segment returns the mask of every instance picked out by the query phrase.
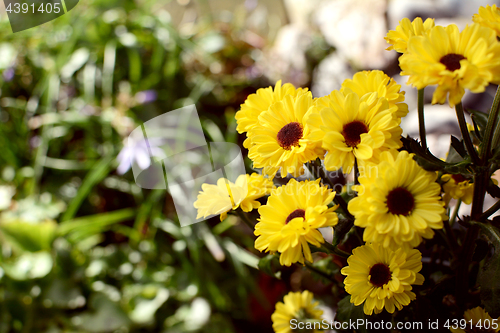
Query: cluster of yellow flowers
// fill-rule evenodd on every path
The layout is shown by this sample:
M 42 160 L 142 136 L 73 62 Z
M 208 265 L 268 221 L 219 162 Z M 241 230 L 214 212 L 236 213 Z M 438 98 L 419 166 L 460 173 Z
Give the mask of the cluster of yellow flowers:
M 261 89 L 249 96 L 236 115 L 238 133 L 246 133 L 244 144 L 254 168 L 262 169 L 262 174 L 242 175 L 234 184 L 223 178 L 215 185 L 204 184 L 195 204 L 199 218 L 217 214 L 223 219 L 230 210 L 240 207 L 245 213 L 257 208 L 260 216 L 255 227 L 255 248 L 262 252 L 280 253 L 280 265 L 289 266 L 295 263 L 313 262 L 310 245 L 321 249 L 326 240 L 318 229 L 338 225 L 336 193 L 322 183 L 322 179 L 299 181 L 292 178 L 286 185 L 275 187 L 272 181 L 276 175 L 297 177 L 304 174 L 308 162 L 321 160 L 327 171 L 359 172 L 358 184 L 351 187 L 356 193 L 342 213 L 344 217 L 353 216 L 355 226 L 363 228 L 363 245 L 354 249 L 341 273 L 346 276 L 344 283 L 346 292 L 351 295 L 351 303 L 357 306 L 363 304 L 365 314 L 379 313 L 384 309 L 391 313 L 407 305 L 416 298 L 411 286 L 423 284 L 421 253 L 415 248 L 425 239 L 433 238 L 434 230 L 443 228 L 443 219 L 447 220 L 446 207 L 452 198 L 470 204 L 472 200 L 473 184 L 461 174 L 444 174 L 424 170 L 414 159 L 414 155 L 402 150 L 400 121 L 409 112 L 401 86 L 380 70 L 360 71 L 343 83 L 341 88 L 324 97 L 314 98 L 309 90 L 278 81 L 275 86 Z M 466 88 L 475 93 L 483 92 L 489 83 L 500 83 L 500 11 L 494 6 L 480 9 L 472 24 L 461 31 L 453 23 L 445 27 L 435 25 L 432 19 L 402 20 L 396 30 L 387 34 L 388 49 L 403 53 L 399 59 L 403 75 L 409 75 L 408 83 L 419 89 L 437 84 L 432 103 L 444 104 L 447 98 L 450 106 L 459 104 Z M 290 318 L 319 319 L 321 314 L 312 300 L 312 293 L 306 292 L 285 295 L 284 303 L 278 303 L 273 318 L 275 332 L 289 332 Z M 256 200 L 269 195 L 265 206 Z

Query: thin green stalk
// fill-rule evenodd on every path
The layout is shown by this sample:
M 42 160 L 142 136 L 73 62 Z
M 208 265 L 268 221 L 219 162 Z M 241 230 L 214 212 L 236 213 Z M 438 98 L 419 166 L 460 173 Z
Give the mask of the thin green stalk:
M 462 201 L 461 199 L 458 199 L 451 217 L 450 222 L 450 226 L 453 226 L 455 222 L 458 215 L 458 212 L 461 205 Z
M 350 220 L 354 222 L 354 216 L 349 212 L 347 207 L 348 207 L 347 203 L 340 194 L 336 194 L 334 198 L 335 203 L 339 205 L 343 212 L 345 217 Z M 319 176 L 321 179 L 323 183 L 327 183 L 330 187 L 332 189 L 334 189 L 334 185 L 328 177 L 325 170 L 322 166 L 320 161 L 317 159 L 314 163 L 318 171 Z M 314 176 L 314 172 L 310 172 L 313 173 Z
M 419 129 L 419 133 L 422 147 L 427 150 L 426 133 L 425 125 L 424 112 L 424 88 L 418 90 L 418 113 Z
M 458 246 L 458 244 L 456 238 L 456 237 L 450 225 L 450 222 L 448 221 L 444 221 L 444 226 L 446 237 L 452 250 L 452 252 L 455 256 Z
M 337 194 L 336 194 L 334 198 L 335 203 L 339 205 L 343 212 L 345 217 L 349 220 L 353 222 L 355 218 L 354 217 L 348 210 L 348 205 L 347 203 L 341 195 Z
M 462 103 L 458 103 L 455 107 L 456 112 L 461 132 L 463 138 L 468 152 L 471 157 L 472 162 L 477 165 L 480 165 L 480 161 L 469 134 L 466 123 Z
M 494 204 L 485 212 L 480 216 L 479 220 L 485 220 L 500 209 L 500 200 Z
M 342 257 L 347 258 L 352 255 L 349 253 L 339 249 L 338 247 L 331 244 L 327 242 L 326 242 L 322 244 L 322 248 L 326 250 L 328 253 L 335 254 Z
M 500 144 L 500 125 L 497 127 L 493 136 L 492 143 L 492 147 L 498 147 Z
M 239 210 L 236 210 L 237 215 L 241 218 L 246 225 L 252 230 L 254 230 L 255 226 L 254 225 L 248 218 L 245 213 L 238 209 Z
M 484 164 L 489 157 L 493 137 L 494 133 L 494 127 L 497 123 L 497 120 L 500 108 L 500 85 L 497 89 L 493 103 L 489 113 L 488 121 L 485 130 L 484 138 L 483 143 L 483 148 L 481 151 L 481 159 Z M 492 146 L 495 147 L 497 146 Z
M 489 176 L 487 171 L 483 171 L 482 173 L 474 175 L 474 188 L 472 205 L 471 212 L 471 216 L 472 220 L 479 222 L 485 222 L 479 219 L 483 213 L 484 197 L 485 197 L 486 189 L 487 183 L 488 185 Z
M 309 263 L 310 262 L 305 261 L 305 267 L 306 267 L 313 272 L 321 276 L 330 281 L 335 283 L 337 281 L 332 277 L 330 276 L 325 272 L 321 270 L 320 270 Z
M 468 293 L 469 287 L 469 266 L 472 259 L 475 241 L 479 233 L 480 227 L 476 224 L 470 226 L 467 231 L 464 243 L 462 247 L 462 251 L 460 253 L 458 262 L 459 262 L 456 287 L 457 304 L 465 304 L 466 297 Z
M 354 165 L 354 181 L 356 185 L 359 185 L 358 176 L 359 178 L 359 169 L 358 167 L 357 158 L 355 158 Z
M 457 296 L 457 304 L 465 304 L 469 288 L 469 268 L 474 251 L 475 242 L 479 234 L 480 228 L 477 223 L 469 226 L 459 257 L 459 265 L 457 269 L 457 282 L 456 286 Z M 488 173 L 483 170 L 483 172 L 474 176 L 474 191 L 471 212 L 471 218 L 473 221 L 480 222 L 480 218 L 483 214 L 483 210 L 484 198 L 486 190 L 486 186 L 488 179 Z

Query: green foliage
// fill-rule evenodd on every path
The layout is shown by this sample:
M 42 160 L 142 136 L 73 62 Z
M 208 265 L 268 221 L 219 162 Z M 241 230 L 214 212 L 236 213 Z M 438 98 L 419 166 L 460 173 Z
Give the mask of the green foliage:
M 279 255 L 275 254 L 269 254 L 259 260 L 258 265 L 259 270 L 260 270 L 269 275 L 278 278 L 280 278 L 281 274 L 280 270 L 281 266 L 279 263 Z
M 341 300 L 338 304 L 338 310 L 335 319 L 336 321 L 349 323 L 355 322 L 359 319 L 364 320 L 367 318 L 364 313 L 363 305 L 357 306 L 350 302 L 351 295 L 348 295 Z M 357 327 L 360 333 L 366 333 L 367 331 L 363 324 Z
M 234 114 L 235 108 L 244 101 L 243 87 L 256 86 L 245 76 L 233 77 L 233 70 L 238 70 L 243 56 L 249 59 L 252 47 L 238 40 L 240 28 L 229 26 L 227 31 L 203 21 L 187 36 L 171 24 L 171 15 L 154 1 L 112 0 L 92 0 L 80 3 L 74 10 L 52 22 L 12 35 L 7 22 L 2 20 L 0 74 L 0 196 L 4 186 L 14 189 L 12 202 L 4 208 L 0 197 L 0 332 L 215 332 L 235 332 L 234 318 L 238 318 L 241 326 L 250 319 L 249 295 L 255 296 L 261 304 L 268 302 L 256 286 L 258 257 L 246 249 L 254 246 L 229 217 L 224 223 L 199 224 L 180 228 L 170 195 L 164 191 L 143 190 L 136 185 L 131 173 L 117 175 L 118 155 L 128 134 L 143 121 L 188 104 L 196 104 L 207 136 L 217 141 L 238 142 Z M 214 62 L 222 67 L 221 71 L 215 74 L 209 69 Z

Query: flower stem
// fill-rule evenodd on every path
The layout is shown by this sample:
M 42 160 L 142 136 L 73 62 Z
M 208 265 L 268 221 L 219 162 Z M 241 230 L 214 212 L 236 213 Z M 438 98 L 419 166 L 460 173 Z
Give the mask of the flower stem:
M 499 146 L 500 144 L 500 126 L 499 124 L 496 128 L 495 132 L 492 139 L 492 143 L 491 147 L 493 147 L 494 148 Z
M 473 221 L 482 222 L 481 217 L 483 213 L 484 199 L 486 191 L 486 187 L 489 179 L 489 175 L 487 170 L 483 170 L 480 174 L 474 174 L 474 188 L 472 205 L 471 212 L 471 217 Z
M 321 179 L 323 183 L 324 185 L 325 183 L 329 185 L 332 190 L 336 187 L 334 185 L 327 175 L 325 170 L 321 164 L 320 159 L 319 161 L 318 159 L 314 161 L 315 170 L 310 172 L 314 175 L 315 175 L 316 168 L 318 172 L 318 175 Z M 350 220 L 354 222 L 354 216 L 349 212 L 347 207 L 348 207 L 347 203 L 344 199 L 340 194 L 336 194 L 334 198 L 335 203 L 339 205 L 343 212 L 345 217 Z
M 489 113 L 488 120 L 485 130 L 484 138 L 483 143 L 483 148 L 481 151 L 481 159 L 485 164 L 489 156 L 493 137 L 494 133 L 494 128 L 497 123 L 497 120 L 500 109 L 500 85 L 497 89 L 493 103 Z M 498 134 L 498 128 L 497 131 Z
M 456 113 L 458 120 L 462 136 L 465 143 L 465 145 L 473 163 L 477 165 L 480 165 L 480 161 L 476 151 L 474 147 L 468 131 L 465 119 L 463 107 L 461 102 L 455 106 Z
M 473 224 L 468 228 L 463 246 L 459 256 L 459 262 L 456 287 L 457 304 L 465 304 L 466 297 L 468 293 L 469 287 L 469 266 L 472 259 L 475 241 L 479 233 L 480 228 L 478 224 Z
M 335 280 L 325 272 L 315 267 L 311 264 L 309 262 L 305 261 L 304 264 L 309 270 L 317 274 L 330 281 L 335 283 L 337 281 Z
M 454 233 L 451 227 L 450 222 L 451 221 L 443 221 L 446 237 L 454 255 L 457 253 L 458 244 Z M 454 214 L 455 212 L 458 209 L 455 209 Z
M 424 88 L 418 90 L 418 113 L 419 129 L 419 133 L 422 147 L 423 147 L 425 151 L 427 149 L 426 134 L 425 124 L 424 113 Z
M 327 242 L 326 242 L 322 244 L 322 248 L 326 249 L 328 253 L 332 253 L 339 256 L 346 258 L 347 258 L 352 255 L 351 254 L 342 250 L 341 251 L 338 247 L 331 244 Z
M 479 225 L 477 223 L 469 225 L 466 235 L 459 257 L 459 263 L 457 271 L 457 304 L 465 304 L 466 297 L 469 289 L 469 268 L 473 255 L 475 242 L 479 234 L 480 229 Z M 471 213 L 471 221 L 484 222 L 479 219 L 483 216 L 482 210 L 483 211 L 484 198 L 486 190 L 486 186 L 488 179 L 488 173 L 485 169 L 481 169 L 482 172 L 474 175 L 474 192 Z
M 354 181 L 356 185 L 359 185 L 358 177 L 359 175 L 359 169 L 358 167 L 357 158 L 355 158 L 354 163 Z
M 450 222 L 450 226 L 453 226 L 455 222 L 458 215 L 459 209 L 461 205 L 462 201 L 461 199 L 458 199 L 451 217 Z
M 244 212 L 238 209 L 239 210 L 236 210 L 237 215 L 241 218 L 246 225 L 252 230 L 254 230 L 255 226 L 254 225 L 248 218 Z
M 479 220 L 485 220 L 490 216 L 500 209 L 500 200 L 494 204 L 485 212 L 480 216 Z

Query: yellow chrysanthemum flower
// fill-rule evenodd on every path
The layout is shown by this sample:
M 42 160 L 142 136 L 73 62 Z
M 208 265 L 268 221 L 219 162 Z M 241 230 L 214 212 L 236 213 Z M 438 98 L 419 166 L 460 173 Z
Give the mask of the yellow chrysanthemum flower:
M 373 70 L 369 71 L 365 71 L 357 72 L 353 77 L 353 79 L 346 79 L 342 84 L 341 92 L 346 95 L 350 92 L 356 93 L 361 98 L 366 94 L 376 92 L 379 97 L 385 97 L 388 101 L 390 107 L 397 106 L 397 110 L 394 114 L 398 117 L 404 117 L 408 112 L 408 105 L 404 103 L 405 97 L 405 92 L 401 90 L 401 85 L 398 84 L 391 78 L 382 71 L 378 70 Z
M 442 215 L 445 210 L 440 195 L 441 190 L 439 184 L 435 182 L 438 175 L 434 172 L 429 172 L 420 167 L 413 159 L 413 155 L 405 151 L 399 152 L 382 152 L 379 165 L 367 165 L 359 178 L 360 185 L 352 186 L 358 192 L 358 196 L 349 202 L 348 209 L 355 217 L 355 226 L 366 228 L 363 235 L 364 241 L 381 243 L 384 247 L 397 246 L 411 246 L 415 247 L 425 238 L 432 238 L 434 234 L 433 229 L 443 229 Z
M 466 88 L 474 93 L 483 92 L 488 83 L 500 83 L 500 44 L 497 40 L 495 32 L 478 24 L 469 25 L 460 33 L 456 25 L 452 24 L 445 27 L 437 26 L 431 29 L 428 35 L 411 37 L 408 43 L 408 50 L 399 58 L 402 75 L 409 75 L 408 83 L 419 89 L 432 85 L 438 85 L 433 95 L 432 103 L 445 104 L 447 95 L 451 108 L 460 102 Z
M 280 252 L 280 264 L 288 266 L 296 262 L 304 263 L 304 259 L 312 263 L 312 257 L 309 244 L 319 247 L 324 243 L 324 239 L 318 228 L 335 226 L 338 222 L 338 217 L 334 211 L 336 207 L 328 207 L 335 196 L 335 192 L 319 184 L 320 180 L 299 182 L 292 178 L 286 185 L 273 189 L 266 205 L 259 207 L 260 217 L 253 233 L 258 237 L 255 242 L 255 248 L 261 251 Z
M 461 199 L 463 203 L 468 204 L 472 203 L 474 189 L 474 185 L 467 179 L 463 175 L 457 174 L 446 174 L 441 177 L 443 183 L 444 194 L 443 199 L 447 204 L 450 202 L 451 198 L 456 199 Z
M 360 98 L 356 93 L 349 93 L 345 95 L 338 91 L 334 91 L 329 95 L 318 99 L 315 106 L 317 111 L 312 113 L 308 122 L 312 132 L 310 139 L 318 141 L 327 152 L 324 163 L 327 170 L 337 170 L 341 167 L 345 173 L 350 173 L 354 165 L 354 160 L 356 157 L 360 163 L 377 157 L 380 152 L 388 149 L 401 147 L 400 135 L 402 131 L 399 125 L 401 119 L 395 116 L 397 106 L 390 106 L 386 98 L 382 97 L 378 98 L 376 93 L 366 94 Z
M 249 132 L 254 128 L 255 128 L 258 122 L 258 118 L 261 113 L 268 110 L 270 106 L 277 102 L 282 101 L 285 96 L 289 95 L 293 97 L 307 92 L 308 88 L 295 88 L 292 83 L 281 84 L 281 80 L 279 80 L 274 87 L 270 87 L 258 89 L 255 94 L 250 94 L 245 101 L 245 103 L 241 105 L 241 109 L 236 113 L 235 117 L 237 121 L 237 130 L 240 134 L 245 132 Z M 251 138 L 249 133 L 247 133 L 247 138 L 244 142 L 244 148 L 250 148 L 251 144 Z
M 303 292 L 291 292 L 284 296 L 283 302 L 276 303 L 275 311 L 271 317 L 273 324 L 272 326 L 275 333 L 290 333 L 294 332 L 291 327 L 291 320 L 296 318 L 297 322 L 303 322 L 309 319 L 314 319 L 319 320 L 324 312 L 318 308 L 319 302 L 313 300 L 313 294 L 307 290 Z M 310 333 L 315 333 L 320 331 L 315 330 L 311 330 Z
M 389 31 L 384 39 L 390 44 L 393 44 L 386 49 L 389 50 L 394 50 L 400 53 L 405 53 L 407 50 L 407 44 L 409 39 L 414 36 L 419 36 L 427 34 L 434 26 L 434 19 L 427 18 L 425 22 L 423 22 L 422 18 L 418 17 L 412 22 L 407 18 L 402 19 L 394 32 L 394 30 Z
M 260 202 L 256 200 L 270 193 L 273 186 L 273 182 L 259 174 L 254 173 L 251 175 L 241 175 L 237 178 L 235 184 L 225 178 L 221 178 L 217 181 L 217 185 L 209 184 L 202 184 L 202 191 L 199 192 L 197 199 L 194 203 L 194 207 L 198 210 L 196 218 L 205 218 L 211 215 L 220 215 L 220 221 L 224 220 L 231 209 L 236 210 L 239 206 L 245 212 L 249 212 L 260 207 Z
M 344 281 L 346 292 L 352 296 L 350 302 L 357 306 L 364 302 L 364 313 L 371 316 L 373 312 L 379 313 L 385 308 L 389 313 L 393 313 L 396 307 L 399 311 L 417 297 L 412 291 L 412 285 L 422 285 L 425 278 L 418 272 L 422 269 L 421 254 L 418 250 L 400 248 L 396 250 L 385 248 L 380 244 L 366 244 L 353 250 L 353 254 L 347 259 L 348 266 L 342 268 L 341 273 L 346 276 Z
M 493 318 L 482 308 L 478 306 L 478 307 L 464 311 L 464 318 L 466 321 L 466 328 L 465 330 L 458 327 L 450 327 L 450 331 L 454 333 L 467 333 L 471 332 L 476 333 L 495 333 L 500 331 L 500 325 L 497 323 L 500 321 L 500 317 L 494 320 L 493 322 Z
M 285 96 L 282 101 L 276 103 L 270 106 L 270 109 L 260 114 L 258 125 L 251 132 L 252 147 L 250 147 L 248 156 L 253 162 L 254 168 L 263 168 L 263 173 L 273 177 L 281 168 L 281 177 L 285 177 L 289 173 L 296 177 L 301 175 L 304 171 L 303 164 L 309 161 L 314 160 L 319 156 L 323 156 L 324 152 L 317 143 L 312 143 L 309 139 L 310 131 L 306 121 L 314 110 L 312 96 L 310 92 L 293 97 L 290 95 Z
M 472 18 L 474 22 L 486 27 L 493 29 L 496 32 L 497 36 L 500 36 L 500 8 L 494 4 L 491 6 L 487 5 L 486 7 L 479 7 L 478 14 L 474 14 Z

